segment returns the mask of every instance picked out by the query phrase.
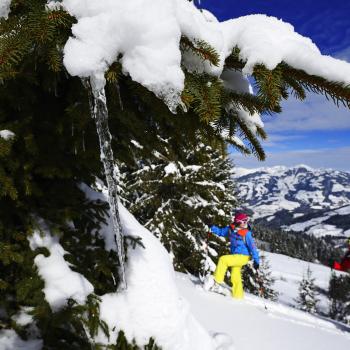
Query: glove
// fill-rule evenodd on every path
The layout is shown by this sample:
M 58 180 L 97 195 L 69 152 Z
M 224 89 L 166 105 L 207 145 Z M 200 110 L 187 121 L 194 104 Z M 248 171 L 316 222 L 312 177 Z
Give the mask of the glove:
M 255 270 L 258 270 L 259 268 L 259 264 L 258 263 L 254 261 L 253 266 Z

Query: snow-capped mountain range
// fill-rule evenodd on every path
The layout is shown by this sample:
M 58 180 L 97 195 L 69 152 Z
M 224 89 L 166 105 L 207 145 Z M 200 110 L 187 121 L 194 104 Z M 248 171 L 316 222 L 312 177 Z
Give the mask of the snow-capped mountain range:
M 256 222 L 262 222 L 271 226 L 296 231 L 302 231 L 319 236 L 350 237 L 350 173 L 329 169 L 314 169 L 304 165 L 300 165 L 290 168 L 282 166 L 267 168 L 249 169 L 237 168 L 235 172 L 238 188 L 238 193 L 243 207 L 252 211 L 252 215 Z

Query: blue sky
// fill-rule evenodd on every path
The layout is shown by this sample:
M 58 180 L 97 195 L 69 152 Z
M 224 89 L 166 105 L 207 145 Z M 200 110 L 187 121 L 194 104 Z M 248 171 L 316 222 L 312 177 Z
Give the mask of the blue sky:
M 258 162 L 252 157 L 247 157 L 236 153 L 232 154 L 236 165 L 251 168 L 265 166 L 306 164 L 312 167 L 331 168 L 350 171 L 350 110 L 343 107 L 339 108 L 321 96 L 309 94 L 305 101 L 301 102 L 292 98 L 282 104 L 283 114 L 272 116 L 264 116 L 265 128 L 269 136 L 269 140 L 263 143 L 268 159 L 264 162 Z M 223 20 L 256 13 L 261 13 L 274 16 L 292 24 L 297 32 L 312 39 L 322 53 L 350 61 L 350 0 L 226 0 L 201 0 L 196 2 L 198 6 L 210 10 L 219 20 Z

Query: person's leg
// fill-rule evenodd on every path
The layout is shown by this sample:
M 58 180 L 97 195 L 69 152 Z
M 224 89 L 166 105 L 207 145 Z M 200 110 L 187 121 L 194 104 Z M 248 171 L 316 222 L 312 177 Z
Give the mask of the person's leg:
M 225 275 L 228 267 L 230 267 L 234 265 L 233 263 L 234 261 L 234 255 L 225 255 L 220 257 L 215 271 L 214 274 L 214 280 L 218 283 L 222 283 L 224 280 Z
M 244 295 L 241 272 L 242 267 L 248 263 L 250 259 L 250 257 L 245 255 L 234 255 L 234 261 L 232 261 L 233 265 L 231 265 L 232 267 L 231 271 L 232 293 L 232 297 L 234 298 L 241 299 L 245 296 Z

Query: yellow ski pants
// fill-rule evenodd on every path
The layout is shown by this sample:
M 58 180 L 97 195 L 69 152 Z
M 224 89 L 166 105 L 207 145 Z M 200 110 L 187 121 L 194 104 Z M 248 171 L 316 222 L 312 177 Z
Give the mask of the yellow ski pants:
M 243 285 L 242 282 L 241 271 L 242 267 L 248 263 L 250 259 L 250 256 L 238 254 L 232 255 L 225 255 L 220 257 L 216 269 L 214 273 L 214 278 L 217 283 L 223 283 L 225 275 L 228 268 L 231 267 L 231 273 L 232 293 L 232 297 L 240 299 L 244 297 Z

